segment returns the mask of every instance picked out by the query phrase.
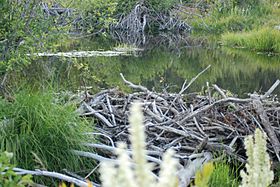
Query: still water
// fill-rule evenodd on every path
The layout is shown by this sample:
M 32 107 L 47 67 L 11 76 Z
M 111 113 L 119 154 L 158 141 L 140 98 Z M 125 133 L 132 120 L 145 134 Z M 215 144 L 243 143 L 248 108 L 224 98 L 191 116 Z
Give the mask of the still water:
M 256 91 L 265 92 L 280 76 L 280 56 L 270 57 L 266 55 L 262 55 L 242 49 L 231 49 L 223 47 L 214 48 L 194 47 L 176 47 L 172 48 L 162 45 L 150 46 L 142 52 L 132 53 L 132 56 L 100 57 L 70 58 L 53 57 L 43 58 L 33 63 L 13 79 L 27 80 L 27 84 L 34 85 L 49 85 L 64 90 L 72 90 L 83 89 L 83 87 L 91 87 L 93 92 L 97 91 L 101 89 L 117 87 L 124 90 L 128 90 L 120 76 L 122 72 L 126 79 L 134 83 L 139 84 L 158 91 L 166 90 L 172 92 L 178 92 L 186 79 L 189 81 L 210 64 L 212 66 L 194 82 L 187 92 L 200 91 L 206 86 L 206 81 L 210 84 L 216 84 L 222 88 L 243 97 L 248 93 Z M 93 39 L 74 43 L 61 47 L 61 51 L 84 50 L 110 50 L 117 46 L 124 45 L 110 41 Z M 280 94 L 279 88 L 274 93 Z

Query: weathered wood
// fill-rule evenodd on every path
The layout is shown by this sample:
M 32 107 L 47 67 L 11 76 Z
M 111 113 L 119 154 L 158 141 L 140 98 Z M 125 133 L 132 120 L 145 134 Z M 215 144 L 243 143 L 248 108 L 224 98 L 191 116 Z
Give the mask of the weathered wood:
M 280 161 L 279 153 L 280 149 L 280 143 L 273 128 L 272 129 L 272 124 L 270 122 L 266 112 L 265 111 L 263 105 L 260 100 L 254 100 L 253 103 L 255 109 L 261 120 L 262 124 L 264 127 L 265 131 L 267 134 L 269 138 L 273 148 L 277 157 L 278 161 Z
M 213 91 L 203 95 L 199 95 L 192 93 L 160 93 L 154 92 L 141 85 L 137 85 L 125 79 L 121 73 L 122 80 L 131 88 L 138 91 L 127 94 L 115 89 L 103 91 L 94 95 L 87 94 L 87 98 L 82 105 L 86 106 L 84 112 L 80 115 L 95 115 L 97 122 L 95 129 L 100 136 L 104 136 L 107 138 L 100 138 L 100 145 L 86 143 L 83 145 L 95 147 L 103 157 L 98 157 L 98 153 L 89 153 L 75 152 L 80 155 L 93 157 L 95 159 L 100 160 L 104 159 L 115 160 L 114 150 L 116 142 L 121 141 L 130 144 L 128 127 L 129 104 L 136 100 L 142 103 L 145 120 L 145 128 L 147 140 L 147 159 L 158 167 L 162 159 L 162 155 L 166 149 L 173 148 L 176 152 L 175 157 L 180 159 L 180 171 L 178 175 L 180 179 L 180 185 L 189 184 L 190 180 L 193 176 L 197 167 L 203 165 L 205 159 L 198 159 L 193 169 L 189 167 L 197 153 L 221 151 L 242 163 L 246 163 L 246 157 L 243 142 L 244 137 L 254 132 L 258 127 L 268 135 L 268 148 L 272 156 L 273 161 L 279 160 L 279 156 L 280 144 L 278 139 L 280 124 L 280 103 L 272 97 L 268 97 L 278 85 L 277 81 L 264 95 L 253 94 L 248 98 L 228 97 L 218 86 L 210 87 L 208 83 L 208 91 Z M 185 167 L 190 170 L 187 175 L 182 173 Z M 216 91 L 222 95 L 222 100 L 214 94 Z M 182 89 L 186 88 L 187 81 Z M 130 149 L 127 154 L 131 154 Z

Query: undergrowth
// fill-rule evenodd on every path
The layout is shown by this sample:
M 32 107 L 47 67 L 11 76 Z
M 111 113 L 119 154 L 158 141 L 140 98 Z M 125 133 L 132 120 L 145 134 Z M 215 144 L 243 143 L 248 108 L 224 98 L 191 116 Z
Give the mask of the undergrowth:
M 67 169 L 71 171 L 79 171 L 86 168 L 93 169 L 94 161 L 80 158 L 71 152 L 71 149 L 86 150 L 79 144 L 89 139 L 83 133 L 90 130 L 89 124 L 75 113 L 75 106 L 65 105 L 53 102 L 55 101 L 52 94 L 39 92 L 33 93 L 22 91 L 14 96 L 14 100 L 10 102 L 0 98 L 0 151 L 5 151 L 12 152 L 14 156 L 11 162 L 21 168 L 33 170 L 37 168 L 44 169 L 51 171 L 60 171 L 63 169 Z

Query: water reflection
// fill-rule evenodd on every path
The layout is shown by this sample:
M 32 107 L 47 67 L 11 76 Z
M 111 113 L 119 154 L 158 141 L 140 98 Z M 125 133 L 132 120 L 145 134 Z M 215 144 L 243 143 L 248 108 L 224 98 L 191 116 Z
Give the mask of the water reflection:
M 197 79 L 193 85 L 189 88 L 189 91 L 200 91 L 202 87 L 206 85 L 206 82 L 218 84 L 221 87 L 239 95 L 257 90 L 266 91 L 280 76 L 280 57 L 268 57 L 263 55 L 259 55 L 242 50 L 236 50 L 224 48 L 217 49 L 189 48 L 180 49 L 180 53 L 169 50 L 163 46 L 156 46 L 158 47 L 143 52 L 141 56 L 98 57 L 84 58 L 59 58 L 55 57 L 49 58 L 43 58 L 39 61 L 34 62 L 23 71 L 13 75 L 9 81 L 15 85 L 24 85 L 23 83 L 35 86 L 46 86 L 51 85 L 56 88 L 68 90 L 74 90 L 79 89 L 84 86 L 91 86 L 93 91 L 97 91 L 101 88 L 109 88 L 117 86 L 124 90 L 128 90 L 121 79 L 119 73 L 123 73 L 127 80 L 146 86 L 150 89 L 154 89 L 160 91 L 165 89 L 169 91 L 175 92 L 179 91 L 185 79 L 190 80 L 211 63 L 211 68 Z M 100 49 L 111 49 L 115 44 L 108 48 L 109 42 L 105 46 L 99 45 L 100 41 L 96 41 L 87 43 L 75 45 L 71 44 L 67 47 L 85 50 L 93 50 L 98 49 L 93 44 L 98 45 Z M 279 87 L 275 92 L 280 93 Z

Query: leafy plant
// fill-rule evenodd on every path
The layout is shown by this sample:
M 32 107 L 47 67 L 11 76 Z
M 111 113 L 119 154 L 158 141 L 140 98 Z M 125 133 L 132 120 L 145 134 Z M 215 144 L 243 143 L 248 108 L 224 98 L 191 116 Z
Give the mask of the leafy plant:
M 13 170 L 13 168 L 14 166 L 10 164 L 10 160 L 13 156 L 13 154 L 11 153 L 5 152 L 1 152 L 0 155 L 0 186 L 7 187 L 23 187 L 29 184 L 32 184 L 32 176 L 30 175 L 23 175 L 25 176 L 17 175 Z
M 57 42 L 57 36 L 61 39 L 63 35 L 61 31 L 57 33 L 57 27 L 55 27 L 55 21 L 50 17 L 46 15 L 41 7 L 42 0 L 24 0 L 20 1 L 10 0 L 0 0 L 1 7 L 0 14 L 0 73 L 12 70 L 21 70 L 25 66 L 31 63 L 32 60 L 37 58 L 31 55 L 25 55 L 28 54 L 32 54 L 41 50 L 40 52 L 44 50 L 54 50 L 55 48 L 54 43 Z

